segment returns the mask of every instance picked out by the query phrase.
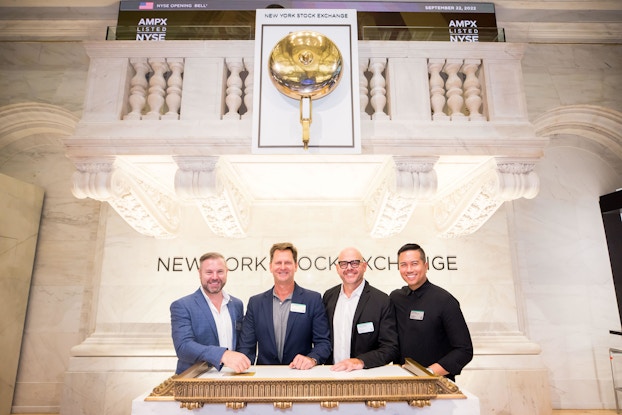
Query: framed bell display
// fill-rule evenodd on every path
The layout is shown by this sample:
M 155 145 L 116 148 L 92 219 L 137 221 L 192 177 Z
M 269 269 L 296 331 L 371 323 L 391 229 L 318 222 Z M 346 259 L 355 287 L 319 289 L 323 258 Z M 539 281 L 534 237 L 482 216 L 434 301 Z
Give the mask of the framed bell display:
M 356 10 L 276 9 L 263 9 L 256 12 L 256 35 L 254 71 L 253 132 L 253 153 L 264 154 L 360 154 L 360 112 Z

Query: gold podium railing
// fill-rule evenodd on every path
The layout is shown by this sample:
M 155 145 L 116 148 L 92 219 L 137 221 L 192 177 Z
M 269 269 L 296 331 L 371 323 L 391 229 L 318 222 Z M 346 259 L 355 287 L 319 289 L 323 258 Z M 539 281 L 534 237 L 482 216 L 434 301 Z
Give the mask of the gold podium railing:
M 191 409 L 200 408 L 207 404 L 224 404 L 227 408 L 236 409 L 244 408 L 248 403 L 272 403 L 275 408 L 286 409 L 290 408 L 296 403 L 317 403 L 323 408 L 334 408 L 345 402 L 362 402 L 369 407 L 376 408 L 386 407 L 387 402 L 405 402 L 414 407 L 430 406 L 433 399 L 464 399 L 465 397 L 456 384 L 443 377 L 429 375 L 424 368 L 410 360 L 403 366 L 389 366 L 338 375 L 330 371 L 330 366 L 319 366 L 307 371 L 296 371 L 284 366 L 258 366 L 246 373 L 219 372 L 205 363 L 196 364 L 183 373 L 170 378 L 153 390 L 146 400 L 156 401 L 163 400 L 177 400 L 181 407 Z

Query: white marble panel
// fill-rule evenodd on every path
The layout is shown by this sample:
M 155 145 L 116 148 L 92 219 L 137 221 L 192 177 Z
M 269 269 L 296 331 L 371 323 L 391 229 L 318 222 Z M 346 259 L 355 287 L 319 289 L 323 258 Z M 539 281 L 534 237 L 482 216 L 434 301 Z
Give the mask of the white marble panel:
M 62 413 L 89 415 L 118 415 L 131 413 L 131 400 L 148 389 L 150 390 L 174 374 L 174 370 L 170 372 L 162 370 L 162 365 L 157 364 L 163 359 L 147 359 L 98 357 L 73 358 L 68 371 L 66 375 L 62 401 Z M 175 364 L 174 359 L 164 359 L 165 365 Z
M 598 105 L 608 108 L 622 110 L 622 85 L 619 81 L 622 76 L 622 48 L 618 45 L 561 45 L 528 45 L 522 64 L 525 82 L 525 89 L 531 119 L 544 112 L 563 105 L 585 104 Z
M 25 183 L 0 173 L 0 245 L 0 348 L 2 355 L 0 362 L 0 413 L 10 413 L 13 399 L 21 350 L 34 261 L 44 192 L 42 188 Z
M 479 243 L 463 240 L 445 240 L 436 238 L 429 208 L 422 207 L 422 212 L 415 216 L 405 233 L 419 236 L 415 239 L 405 239 L 401 236 L 379 240 L 368 238 L 361 210 L 359 217 L 346 207 L 333 207 L 327 215 L 326 209 L 309 207 L 303 210 L 294 207 L 276 209 L 270 206 L 254 208 L 248 239 L 230 240 L 214 237 L 193 208 L 185 209 L 183 237 L 168 241 L 160 241 L 136 235 L 112 210 L 108 218 L 107 229 L 108 234 L 103 260 L 98 317 L 98 324 L 138 322 L 167 322 L 170 302 L 195 290 L 199 286 L 198 272 L 188 264 L 206 251 L 217 250 L 227 256 L 248 258 L 252 263 L 230 272 L 227 287 L 228 291 L 246 302 L 250 296 L 272 287 L 272 277 L 268 270 L 268 251 L 273 242 L 289 240 L 298 246 L 301 266 L 297 274 L 297 281 L 307 288 L 323 292 L 340 281 L 334 267 L 328 269 L 328 257 L 336 258 L 339 250 L 348 245 L 358 246 L 366 256 L 381 257 L 375 270 L 372 266 L 365 275 L 370 283 L 387 292 L 404 285 L 396 266 L 396 250 L 406 241 L 416 241 L 422 243 L 431 258 L 438 256 L 436 267 L 429 272 L 430 279 L 453 292 L 463 304 L 463 308 L 468 321 L 476 323 L 485 321 L 496 330 L 503 329 L 517 331 L 516 308 L 504 212 L 500 211 L 475 237 Z M 313 260 L 322 257 L 317 267 L 302 269 L 310 262 L 302 257 L 308 257 Z M 158 259 L 171 260 L 168 271 L 161 266 L 158 270 Z M 457 263 L 448 271 L 447 256 L 455 256 Z M 482 268 L 481 261 L 489 265 Z M 141 249 L 131 249 L 139 244 Z
M 519 265 L 530 338 L 541 345 L 543 362 L 550 369 L 552 401 L 553 407 L 560 408 L 578 407 L 587 408 L 611 407 L 613 399 L 607 350 L 612 346 L 619 346 L 622 340 L 608 334 L 608 330 L 620 328 L 604 233 L 598 203 L 598 196 L 612 191 L 622 183 L 622 178 L 611 173 L 614 168 L 592 153 L 555 145 L 546 151 L 547 162 L 536 166 L 543 183 L 538 197 L 528 204 L 523 201 L 515 202 L 517 221 L 522 227 L 516 229 L 516 241 L 521 247 L 529 246 L 529 255 Z
M 0 96 L 0 106 L 20 102 L 43 102 L 57 104 L 71 111 L 80 111 L 83 103 L 89 61 L 84 48 L 80 42 L 3 42 L 0 46 L 0 87 L 3 92 Z

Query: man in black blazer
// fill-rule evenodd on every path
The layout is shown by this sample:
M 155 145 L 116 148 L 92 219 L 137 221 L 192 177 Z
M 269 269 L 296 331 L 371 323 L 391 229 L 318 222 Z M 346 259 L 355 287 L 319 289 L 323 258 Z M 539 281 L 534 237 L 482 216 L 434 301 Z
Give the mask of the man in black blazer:
M 337 263 L 337 271 L 343 283 L 329 289 L 324 293 L 323 300 L 329 321 L 333 354 L 329 360 L 335 361 L 331 371 L 345 371 L 382 366 L 395 360 L 398 355 L 398 339 L 394 314 L 387 294 L 371 286 L 364 278 L 367 265 L 359 251 L 352 247 L 341 250 Z

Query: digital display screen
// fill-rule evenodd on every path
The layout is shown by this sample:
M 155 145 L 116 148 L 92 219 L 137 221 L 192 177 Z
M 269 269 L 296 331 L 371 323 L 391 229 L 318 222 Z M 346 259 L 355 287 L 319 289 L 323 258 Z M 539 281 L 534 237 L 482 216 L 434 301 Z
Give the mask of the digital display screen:
M 416 40 L 427 41 L 482 42 L 499 41 L 494 3 L 467 3 L 348 1 L 326 2 L 262 0 L 251 1 L 233 0 L 224 0 L 212 2 L 180 0 L 168 1 L 121 1 L 114 40 L 143 40 L 148 41 L 202 39 L 250 39 L 254 37 L 255 9 L 356 9 L 359 40 Z

